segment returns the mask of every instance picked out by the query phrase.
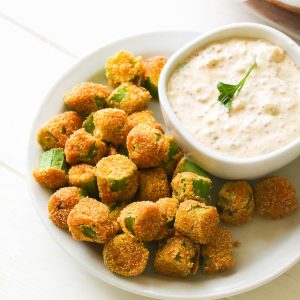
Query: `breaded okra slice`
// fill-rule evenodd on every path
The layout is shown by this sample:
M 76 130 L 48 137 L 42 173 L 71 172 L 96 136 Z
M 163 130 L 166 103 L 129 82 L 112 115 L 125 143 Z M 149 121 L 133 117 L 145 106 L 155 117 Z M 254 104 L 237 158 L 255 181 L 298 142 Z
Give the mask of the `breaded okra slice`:
M 168 153 L 167 157 L 163 160 L 162 165 L 162 166 L 166 171 L 169 178 L 173 177 L 174 171 L 178 163 L 182 158 L 183 157 L 183 153 L 177 144 L 173 136 L 168 136 L 166 135 L 165 137 L 167 145 L 167 149 Z
M 207 244 L 211 239 L 214 234 L 217 227 L 219 223 L 219 218 L 217 210 L 215 207 L 209 206 L 194 200 L 186 200 L 180 204 L 176 214 L 174 227 L 176 231 L 188 237 L 193 241 L 197 243 L 203 244 Z
M 234 258 L 232 252 L 232 238 L 231 234 L 228 229 L 219 226 L 216 230 L 209 243 L 201 247 L 201 260 L 203 264 L 203 272 L 208 274 L 223 271 L 231 268 L 234 264 Z
M 85 117 L 94 112 L 105 107 L 106 106 L 106 102 L 111 92 L 109 88 L 103 85 L 98 83 L 88 82 L 83 82 L 76 85 L 64 95 L 63 99 L 68 108 L 75 111 L 79 114 Z
M 205 171 L 197 165 L 189 160 L 185 157 L 182 157 L 180 161 L 178 163 L 174 172 L 173 177 L 175 177 L 178 173 L 187 172 L 195 173 L 196 174 L 204 177 L 208 177 L 208 175 L 206 171 Z
M 252 189 L 249 183 L 245 181 L 238 181 L 234 182 L 226 182 L 222 187 L 219 193 L 219 198 L 217 206 L 221 220 L 228 224 L 237 225 L 245 223 L 251 220 L 253 216 L 255 207 Z
M 67 166 L 64 153 L 62 148 L 53 148 L 47 151 L 46 151 L 41 154 L 39 162 L 39 166 L 33 170 L 33 175 L 36 181 L 47 188 L 52 189 L 57 189 L 63 187 L 68 184 Z
M 41 129 L 39 130 L 37 138 L 40 145 L 44 150 L 48 150 L 52 148 L 64 148 L 66 142 L 69 137 L 77 130 L 82 127 L 82 122 L 79 116 L 76 112 L 68 111 L 60 114 L 54 117 L 49 121 L 43 125 Z
M 94 165 L 106 154 L 107 148 L 105 142 L 101 141 L 85 131 L 86 130 L 82 128 L 74 132 L 67 141 L 65 147 L 65 153 L 67 162 L 72 165 L 82 163 L 86 163 Z
M 127 83 L 123 83 L 114 90 L 109 97 L 107 101 L 108 107 L 112 108 L 116 108 L 124 110 L 128 115 L 142 110 L 146 108 L 149 103 L 151 99 L 150 93 L 145 89 L 129 82 Z
M 169 185 L 167 175 L 163 168 L 154 168 L 152 169 L 145 169 L 139 171 L 139 187 L 137 195 L 137 199 L 140 201 L 152 201 L 154 202 L 161 198 L 168 197 L 169 195 Z
M 121 50 L 108 58 L 106 61 L 105 66 L 106 75 L 110 86 L 115 87 L 125 82 L 138 82 L 141 78 L 143 74 L 143 65 L 142 60 L 140 56 L 134 57 L 130 52 L 125 50 Z
M 99 195 L 102 201 L 110 206 L 114 205 L 118 201 L 127 201 L 131 200 L 134 196 L 137 190 L 138 186 L 138 181 L 137 168 L 135 164 L 128 158 L 123 155 L 117 154 L 102 158 L 98 163 L 96 172 L 99 192 Z
M 94 199 L 90 198 L 85 198 L 80 200 L 78 204 L 72 209 L 68 217 L 67 222 L 70 231 L 72 235 L 73 239 L 81 241 L 93 242 L 102 244 L 107 243 L 110 239 L 114 237 L 118 229 L 117 223 L 110 218 L 109 213 L 109 208 L 102 203 Z
M 153 116 L 153 112 L 148 110 L 144 111 L 142 111 L 134 113 L 128 116 L 128 129 L 129 131 L 139 124 L 142 123 L 146 124 L 161 131 L 162 132 L 164 132 L 164 130 L 161 124 L 157 122 L 157 121 Z
M 68 229 L 67 220 L 68 216 L 70 212 L 78 202 L 86 196 L 85 192 L 81 189 L 77 187 L 65 187 L 58 190 L 53 194 L 51 196 L 49 200 L 48 205 L 49 219 L 57 226 L 63 229 Z
M 193 275 L 197 272 L 199 264 L 199 246 L 194 243 L 189 239 L 185 237 L 177 237 L 177 236 L 168 239 L 164 244 L 160 245 L 160 247 L 156 253 L 154 261 L 154 269 L 159 273 L 167 276 L 176 277 L 186 277 L 190 275 Z
M 122 276 L 129 277 L 137 276 L 141 274 L 145 269 L 148 261 L 149 255 L 149 250 L 139 241 L 131 235 L 123 233 L 116 236 L 106 244 L 104 245 L 103 252 L 103 258 L 105 266 L 112 272 Z
M 69 170 L 69 183 L 71 186 L 75 186 L 79 187 L 83 189 L 87 192 L 88 196 L 92 198 L 99 199 L 99 193 L 97 184 L 96 169 L 95 167 L 87 164 L 80 164 L 78 165 L 72 166 Z
M 175 198 L 160 198 L 156 203 L 158 206 L 161 212 L 166 218 L 166 226 L 165 231 L 163 235 L 164 239 L 166 237 L 170 237 L 175 234 L 174 233 L 174 226 L 176 213 L 179 206 L 179 200 Z
M 146 124 L 140 123 L 130 131 L 127 137 L 127 147 L 129 154 L 129 156 L 133 161 L 139 168 L 146 168 L 155 167 L 159 166 L 162 161 L 167 157 L 167 144 L 165 140 L 164 134 L 159 130 L 152 127 Z
M 196 200 L 208 204 L 210 203 L 211 197 L 212 182 L 209 178 L 197 175 L 197 174 L 189 172 L 184 172 L 176 175 L 173 179 L 171 183 L 172 188 L 173 192 L 173 197 L 177 197 L 180 201 L 189 200 L 187 199 Z
M 157 56 L 149 58 L 145 61 L 143 65 L 144 69 L 144 80 L 143 85 L 151 94 L 153 98 L 158 99 L 158 84 L 161 71 L 166 63 L 168 58 L 164 56 Z
M 93 122 L 95 127 L 94 134 L 95 137 L 107 142 L 111 142 L 115 145 L 123 144 L 124 146 L 126 143 L 126 139 L 128 132 L 127 116 L 125 111 L 118 109 L 112 108 L 103 109 L 98 111 L 94 113 L 93 118 Z
M 161 233 L 162 233 L 166 223 L 166 218 L 161 212 L 157 204 L 153 202 L 149 201 L 132 202 L 124 208 L 119 216 L 118 221 L 123 231 L 126 233 L 134 235 L 136 238 L 142 241 L 151 241 L 156 239 L 160 239 Z
M 274 176 L 263 180 L 255 185 L 254 190 L 254 199 L 257 213 L 265 217 L 275 219 L 282 218 L 295 211 L 297 207 L 296 191 L 294 187 L 291 182 L 287 179 L 283 177 L 278 176 Z

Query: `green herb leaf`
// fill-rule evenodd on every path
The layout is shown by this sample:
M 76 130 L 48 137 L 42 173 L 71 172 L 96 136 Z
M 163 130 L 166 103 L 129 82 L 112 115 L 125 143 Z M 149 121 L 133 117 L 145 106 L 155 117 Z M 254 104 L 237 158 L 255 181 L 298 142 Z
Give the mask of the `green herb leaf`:
M 246 81 L 252 71 L 257 65 L 255 60 L 254 58 L 254 62 L 244 77 L 238 84 L 234 85 L 221 82 L 218 82 L 217 87 L 219 92 L 218 101 L 219 101 L 229 110 L 229 112 L 232 107 L 232 101 L 235 94 L 237 91 L 237 96 L 238 96 Z
M 136 219 L 130 216 L 128 217 L 126 217 L 124 221 L 125 223 L 125 227 L 130 231 L 133 233 L 134 232 L 133 227 L 135 220 Z
M 97 235 L 95 231 L 89 227 L 85 226 L 82 226 L 82 230 L 83 234 L 89 237 L 94 239 L 94 237 L 95 239 Z

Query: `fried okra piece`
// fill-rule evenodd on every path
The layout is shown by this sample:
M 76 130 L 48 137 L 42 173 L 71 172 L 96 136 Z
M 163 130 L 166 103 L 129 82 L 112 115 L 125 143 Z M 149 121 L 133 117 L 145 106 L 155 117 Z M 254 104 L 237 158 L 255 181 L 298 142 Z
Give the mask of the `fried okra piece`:
M 106 101 L 109 96 L 111 92 L 109 88 L 103 85 L 98 83 L 88 82 L 83 82 L 76 85 L 64 95 L 63 99 L 68 108 L 75 111 L 79 114 L 85 117 L 94 112 L 105 107 L 106 105 Z
M 208 177 L 208 174 L 204 170 L 194 163 L 189 160 L 185 157 L 182 157 L 178 164 L 177 165 L 173 175 L 175 177 L 178 173 L 187 172 L 195 173 L 196 174 L 204 177 Z
M 94 136 L 104 141 L 113 143 L 115 145 L 121 144 L 125 145 L 128 132 L 127 116 L 124 110 L 116 109 L 112 108 L 103 109 L 95 112 L 93 116 L 93 120 L 95 128 L 94 132 Z
M 128 116 L 128 129 L 129 131 L 139 124 L 142 123 L 146 124 L 161 131 L 162 132 L 164 132 L 164 130 L 161 124 L 157 122 L 153 115 L 152 111 L 151 111 L 145 110 L 147 111 L 142 111 L 134 113 Z
M 123 155 L 118 154 L 102 158 L 98 163 L 96 172 L 99 192 L 99 195 L 102 201 L 110 206 L 114 205 L 118 201 L 127 201 L 131 200 L 134 196 L 137 190 L 138 186 L 138 181 L 137 168 L 135 164 L 128 158 Z
M 165 140 L 164 134 L 159 130 L 152 127 L 148 125 L 142 123 L 139 124 L 130 131 L 127 137 L 127 147 L 129 154 L 129 156 L 133 161 L 139 168 L 146 168 L 155 167 L 159 166 L 162 161 L 166 158 L 167 154 L 167 144 Z
M 42 127 L 39 131 L 37 136 L 38 142 L 43 149 L 44 150 L 48 150 L 52 148 L 64 148 L 66 142 L 69 137 L 77 130 L 82 127 L 82 122 L 79 116 L 76 112 L 67 111 L 60 114 L 54 117 L 47 122 Z
M 203 265 L 203 272 L 209 274 L 218 272 L 226 270 L 231 268 L 235 264 L 234 258 L 232 252 L 232 237 L 230 231 L 227 229 L 219 226 L 216 230 L 209 243 L 201 247 L 201 258 Z
M 176 277 L 186 277 L 190 275 L 193 275 L 197 272 L 199 264 L 199 246 L 195 244 L 189 239 L 185 237 L 176 237 L 169 238 L 166 243 L 162 244 L 156 253 L 154 260 L 154 269 L 159 273 L 167 276 Z
M 67 220 L 68 216 L 70 212 L 78 202 L 86 196 L 85 192 L 81 189 L 77 187 L 65 187 L 58 190 L 53 194 L 51 196 L 49 200 L 48 205 L 49 219 L 57 226 L 63 229 L 68 229 Z
M 67 169 L 67 165 L 65 160 L 65 156 L 62 148 L 53 148 L 49 150 L 42 153 L 40 157 L 39 166 L 33 170 L 33 175 L 36 181 L 40 184 L 47 188 L 52 189 L 57 189 L 63 187 L 67 184 L 68 180 Z
M 183 156 L 183 154 L 181 150 L 177 144 L 173 136 L 165 136 L 165 137 L 167 144 L 168 154 L 166 158 L 162 163 L 162 167 L 166 170 L 168 177 L 171 178 L 178 163 L 182 158 Z
M 123 231 L 126 233 L 134 235 L 136 238 L 142 241 L 151 241 L 156 239 L 160 239 L 161 232 L 164 227 L 166 223 L 165 216 L 161 213 L 159 208 L 157 204 L 150 201 L 142 201 L 138 202 L 134 202 L 128 205 L 122 210 L 120 215 L 118 221 Z
M 122 210 L 126 207 L 127 204 L 128 203 L 119 201 L 114 204 L 115 205 L 109 206 L 109 211 L 110 217 L 112 220 L 117 222 L 118 217 L 119 217 Z M 120 230 L 120 227 L 119 228 Z
M 212 182 L 209 178 L 197 175 L 197 174 L 189 172 L 183 172 L 176 175 L 173 179 L 171 183 L 172 188 L 173 192 L 173 197 L 177 198 L 181 201 L 188 200 L 188 199 L 195 200 L 208 204 L 210 203 L 211 197 Z
M 82 125 L 82 126 L 86 131 L 87 132 L 93 135 L 95 128 L 93 117 L 94 113 L 91 113 L 85 120 Z
M 165 233 L 164 231 L 163 237 L 169 237 L 173 235 L 174 235 L 174 226 L 176 213 L 179 206 L 179 200 L 175 198 L 160 198 L 156 203 L 158 206 L 161 212 L 166 218 L 166 224 Z
M 149 251 L 142 243 L 132 236 L 124 233 L 116 236 L 106 244 L 104 245 L 103 252 L 103 258 L 105 266 L 112 272 L 126 277 L 131 277 L 140 275 L 145 269 L 148 261 L 149 255 Z
M 166 63 L 168 58 L 164 56 L 156 56 L 150 58 L 145 61 L 143 65 L 144 69 L 144 81 L 143 85 L 151 94 L 153 98 L 158 99 L 158 85 L 160 74 L 163 68 Z
M 71 211 L 68 217 L 67 222 L 70 231 L 72 235 L 73 239 L 81 241 L 93 242 L 102 244 L 107 243 L 110 239 L 114 237 L 118 229 L 117 223 L 110 218 L 109 213 L 109 208 L 102 203 L 94 199 L 90 198 L 84 198 L 79 201 Z
M 254 199 L 257 213 L 265 217 L 275 219 L 282 218 L 295 211 L 297 207 L 296 191 L 294 187 L 291 182 L 287 179 L 279 176 L 275 176 L 264 180 L 255 185 L 254 190 Z
M 180 204 L 176 214 L 174 227 L 176 231 L 188 237 L 193 241 L 202 244 L 207 244 L 211 238 L 214 234 L 217 227 L 219 223 L 219 218 L 217 210 L 215 207 L 209 206 L 194 200 L 186 200 Z
M 217 205 L 218 210 L 220 215 L 220 219 L 226 223 L 234 225 L 242 224 L 247 222 L 251 220 L 253 216 L 255 207 L 252 189 L 250 185 L 245 181 L 237 181 L 235 182 L 228 182 L 223 185 L 219 193 L 219 199 Z
M 167 176 L 165 171 L 161 168 L 156 168 L 152 169 L 139 170 L 139 187 L 137 195 L 137 199 L 140 201 L 152 201 L 154 202 L 161 198 L 168 197 L 169 195 L 169 185 Z
M 112 108 L 116 108 L 124 110 L 127 114 L 131 114 L 143 110 L 148 105 L 151 99 L 150 93 L 145 89 L 129 82 L 127 83 L 123 83 L 114 90 L 109 97 L 107 101 L 108 107 Z
M 95 167 L 87 164 L 80 164 L 78 165 L 72 166 L 69 170 L 69 184 L 72 186 L 76 186 L 81 188 L 85 190 L 87 193 L 89 197 L 97 199 L 99 198 L 99 193 L 97 184 L 96 169 Z
M 106 154 L 107 148 L 106 144 L 85 131 L 86 130 L 82 128 L 74 132 L 67 141 L 65 147 L 65 153 L 67 162 L 72 165 L 82 163 L 86 163 L 94 165 Z
M 105 69 L 108 82 L 110 86 L 115 87 L 125 82 L 138 82 L 142 76 L 143 72 L 143 65 L 142 60 L 140 56 L 134 57 L 130 52 L 125 50 L 122 50 L 107 59 L 105 65 Z

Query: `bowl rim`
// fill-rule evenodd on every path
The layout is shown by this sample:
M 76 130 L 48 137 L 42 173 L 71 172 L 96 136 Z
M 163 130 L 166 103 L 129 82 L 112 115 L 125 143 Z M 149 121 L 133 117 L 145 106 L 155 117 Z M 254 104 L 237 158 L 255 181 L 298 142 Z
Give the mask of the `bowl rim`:
M 183 138 L 185 142 L 206 156 L 219 162 L 228 163 L 232 165 L 244 165 L 244 166 L 271 160 L 288 152 L 298 146 L 300 146 L 300 136 L 291 141 L 287 144 L 277 149 L 270 152 L 251 157 L 241 158 L 235 158 L 234 156 L 224 155 L 217 151 L 210 149 L 194 138 L 191 132 L 183 127 L 180 121 L 173 110 L 168 99 L 167 92 L 167 87 L 170 76 L 178 64 L 185 58 L 186 58 L 197 49 L 202 47 L 208 42 L 202 43 L 203 40 L 207 39 L 223 32 L 226 33 L 234 29 L 256 30 L 267 34 L 280 40 L 284 44 L 286 49 L 291 49 L 294 47 L 296 51 L 298 51 L 300 58 L 300 46 L 291 38 L 282 32 L 270 26 L 252 22 L 242 22 L 221 26 L 215 29 L 209 31 L 189 42 L 174 53 L 168 60 L 161 73 L 159 83 L 158 89 L 161 107 L 169 119 L 173 127 L 179 134 Z M 216 38 L 214 41 L 220 40 L 220 38 Z M 255 38 L 255 34 L 253 34 L 253 38 Z M 300 65 L 295 62 L 299 67 Z

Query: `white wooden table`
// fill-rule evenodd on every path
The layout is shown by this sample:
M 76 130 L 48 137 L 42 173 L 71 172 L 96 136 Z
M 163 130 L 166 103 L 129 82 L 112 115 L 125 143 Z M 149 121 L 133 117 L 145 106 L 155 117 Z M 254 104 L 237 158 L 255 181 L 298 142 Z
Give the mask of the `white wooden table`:
M 31 204 L 24 180 L 24 173 L 28 135 L 33 117 L 44 95 L 61 73 L 78 59 L 94 49 L 103 45 L 110 41 L 141 32 L 174 29 L 204 31 L 219 25 L 240 21 L 259 21 L 239 0 L 153 0 L 149 1 L 131 0 L 97 0 L 73 1 L 54 0 L 50 1 L 30 0 L 0 0 L 0 78 L 1 86 L 0 101 L 1 105 L 0 130 L 1 139 L 0 154 L 0 178 L 1 182 L 0 195 L 0 299 L 28 299 L 32 300 L 53 299 L 57 300 L 76 299 L 132 299 L 147 299 L 127 293 L 103 283 L 86 272 L 55 243 L 43 227 Z M 274 281 L 258 289 L 229 299 L 300 299 L 300 263 Z

